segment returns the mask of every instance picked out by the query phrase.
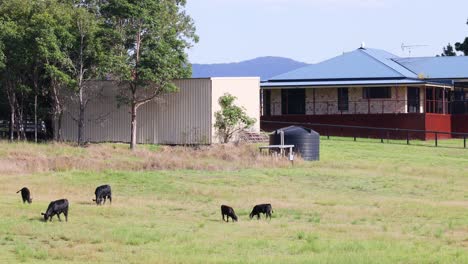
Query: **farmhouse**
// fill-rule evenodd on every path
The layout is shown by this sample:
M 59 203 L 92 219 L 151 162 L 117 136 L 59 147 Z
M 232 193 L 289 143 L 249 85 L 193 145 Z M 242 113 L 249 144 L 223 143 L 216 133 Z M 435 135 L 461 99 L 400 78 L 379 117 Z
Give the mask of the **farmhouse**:
M 180 88 L 178 92 L 165 95 L 140 107 L 137 116 L 137 142 L 147 144 L 210 144 L 220 142 L 213 125 L 215 121 L 214 113 L 220 110 L 218 99 L 227 92 L 237 97 L 235 104 L 244 107 L 249 117 L 256 118 L 257 122 L 251 129 L 256 132 L 260 130 L 259 119 L 260 78 L 206 78 L 204 79 L 186 79 L 176 80 L 175 84 Z M 100 95 L 97 99 L 90 101 L 86 109 L 85 140 L 89 142 L 129 142 L 131 133 L 130 126 L 130 110 L 128 106 L 119 106 L 116 97 L 116 82 L 103 81 L 98 83 Z M 78 115 L 78 105 L 74 102 L 68 102 L 66 110 L 62 120 L 62 131 L 64 140 L 71 141 L 77 141 L 77 124 L 75 120 Z
M 269 131 L 286 125 L 280 122 L 292 122 L 336 125 L 359 126 L 455 132 L 468 132 L 468 57 L 443 57 L 401 58 L 382 50 L 361 47 L 356 50 L 317 64 L 312 65 L 277 76 L 261 84 L 262 93 L 261 108 L 262 129 Z M 327 128 L 327 133 L 339 133 L 338 128 Z M 418 136 L 425 139 L 435 136 L 429 133 Z

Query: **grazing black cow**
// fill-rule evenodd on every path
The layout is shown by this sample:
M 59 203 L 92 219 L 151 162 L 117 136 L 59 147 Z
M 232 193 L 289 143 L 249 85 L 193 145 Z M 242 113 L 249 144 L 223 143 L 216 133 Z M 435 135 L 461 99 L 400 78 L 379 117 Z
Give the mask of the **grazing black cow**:
M 92 200 L 95 201 L 97 205 L 101 205 L 101 203 L 103 203 L 105 204 L 107 197 L 109 200 L 111 204 L 112 202 L 112 195 L 111 186 L 109 185 L 103 185 L 98 187 L 97 187 L 95 191 L 95 194 L 96 198 Z
M 54 201 L 50 203 L 47 209 L 46 213 L 40 213 L 44 216 L 44 220 L 46 223 L 48 219 L 49 220 L 52 221 L 52 217 L 56 214 L 60 222 L 61 220 L 60 215 L 62 212 L 65 216 L 65 220 L 68 221 L 68 215 L 69 203 L 67 199 L 62 199 L 60 200 Z
M 229 206 L 223 205 L 221 206 L 221 210 L 223 221 L 225 221 L 229 222 L 229 218 L 230 216 L 232 220 L 237 222 L 238 219 L 235 213 L 233 208 Z M 226 216 L 226 221 L 224 218 L 225 214 Z
M 267 218 L 269 217 L 271 220 L 271 213 L 273 213 L 272 207 L 271 204 L 261 204 L 254 206 L 254 207 L 252 211 L 249 216 L 251 220 L 256 214 L 258 220 L 259 218 L 260 220 L 260 214 L 262 213 L 266 215 L 266 219 Z
M 20 190 L 15 193 L 17 193 L 21 192 L 21 196 L 22 196 L 23 203 L 28 202 L 29 204 L 32 203 L 32 198 L 30 196 L 30 190 L 26 187 L 25 187 Z

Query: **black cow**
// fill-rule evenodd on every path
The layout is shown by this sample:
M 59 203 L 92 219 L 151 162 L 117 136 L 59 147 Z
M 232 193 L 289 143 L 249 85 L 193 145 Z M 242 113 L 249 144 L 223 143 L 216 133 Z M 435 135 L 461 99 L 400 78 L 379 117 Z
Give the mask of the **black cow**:
M 52 217 L 56 214 L 58 218 L 60 222 L 61 220 L 60 215 L 62 212 L 65 216 L 66 221 L 68 221 L 68 215 L 69 203 L 67 199 L 62 199 L 60 200 L 54 201 L 50 203 L 47 209 L 46 213 L 41 213 L 44 217 L 44 222 L 48 220 L 52 221 Z
M 259 218 L 260 220 L 260 214 L 262 213 L 266 215 L 266 218 L 270 217 L 271 220 L 271 213 L 273 213 L 272 207 L 271 204 L 261 204 L 254 206 L 254 207 L 252 211 L 249 216 L 251 220 L 256 214 L 258 220 Z
M 23 203 L 28 202 L 29 204 L 32 203 L 32 198 L 30 196 L 30 190 L 26 187 L 25 187 L 20 190 L 15 193 L 17 193 L 21 192 L 21 196 L 22 196 Z
M 221 210 L 223 221 L 225 221 L 229 222 L 229 218 L 230 216 L 233 221 L 237 222 L 238 219 L 235 213 L 233 208 L 229 206 L 223 205 L 221 206 Z M 226 216 L 226 221 L 224 218 L 225 214 Z
M 103 203 L 105 204 L 107 197 L 109 200 L 111 204 L 112 202 L 112 195 L 111 186 L 109 185 L 103 185 L 98 187 L 97 187 L 95 191 L 95 194 L 96 198 L 92 200 L 95 201 L 97 205 L 101 205 L 101 203 Z

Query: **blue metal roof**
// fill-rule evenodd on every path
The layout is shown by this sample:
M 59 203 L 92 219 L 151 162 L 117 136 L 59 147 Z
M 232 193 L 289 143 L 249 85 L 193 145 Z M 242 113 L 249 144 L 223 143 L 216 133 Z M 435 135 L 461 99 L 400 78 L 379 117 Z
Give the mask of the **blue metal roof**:
M 336 57 L 317 64 L 311 65 L 274 77 L 267 82 L 262 83 L 261 86 L 265 88 L 284 87 L 301 87 L 351 86 L 355 85 L 370 86 L 425 84 L 446 85 L 448 84 L 442 80 L 468 79 L 468 57 L 438 57 L 416 58 L 401 58 L 395 55 L 382 50 L 365 48 L 361 48 L 356 50 Z
M 395 71 L 408 78 L 418 78 L 417 74 L 416 74 L 410 70 L 396 62 L 395 60 L 400 58 L 399 57 L 386 51 L 377 49 L 362 49 L 362 51 L 366 53 L 372 57 L 372 58 L 376 59 L 390 68 Z
M 426 79 L 468 79 L 468 56 L 454 56 L 452 57 L 431 57 L 409 58 L 398 58 L 392 59 L 396 62 L 402 65 L 408 69 Z
M 428 83 L 422 80 L 408 79 L 402 79 L 392 80 L 386 79 L 388 80 L 354 80 L 316 81 L 297 81 L 285 82 L 267 82 L 261 83 L 261 88 L 271 88 L 294 87 L 340 87 L 347 86 L 345 87 L 354 86 L 383 86 L 406 85 L 417 85 L 426 84 Z
M 353 79 L 370 79 L 377 78 L 381 79 L 390 78 L 417 78 L 417 75 L 413 73 L 397 63 L 393 59 L 398 57 L 382 50 L 370 49 L 363 49 L 361 48 L 317 64 L 312 65 L 274 77 L 269 81 L 296 80 Z

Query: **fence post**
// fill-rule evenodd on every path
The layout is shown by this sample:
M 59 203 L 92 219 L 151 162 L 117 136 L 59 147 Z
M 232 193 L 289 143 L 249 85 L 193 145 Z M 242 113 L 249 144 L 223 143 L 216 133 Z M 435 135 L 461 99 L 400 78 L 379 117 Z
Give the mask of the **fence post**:
M 464 148 L 466 148 L 466 135 L 464 135 Z
M 435 147 L 438 147 L 438 134 L 439 133 L 435 132 Z
M 408 130 L 406 134 L 407 140 L 407 145 L 409 145 L 410 144 L 409 139 L 409 132 Z
M 380 132 L 381 138 L 381 143 L 384 143 L 384 136 L 383 135 L 385 131 L 382 130 L 381 134 Z
M 356 133 L 356 129 L 354 129 L 354 141 L 358 140 L 357 139 Z
M 329 133 L 329 129 L 328 126 L 326 130 L 327 132 L 327 139 L 330 139 Z

